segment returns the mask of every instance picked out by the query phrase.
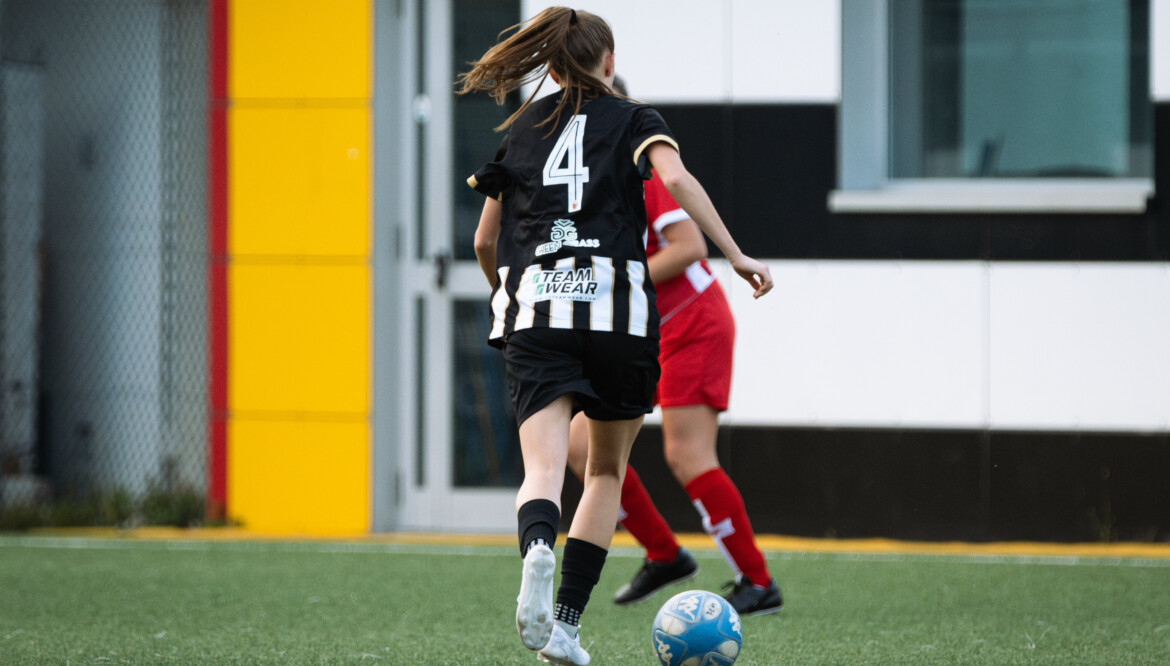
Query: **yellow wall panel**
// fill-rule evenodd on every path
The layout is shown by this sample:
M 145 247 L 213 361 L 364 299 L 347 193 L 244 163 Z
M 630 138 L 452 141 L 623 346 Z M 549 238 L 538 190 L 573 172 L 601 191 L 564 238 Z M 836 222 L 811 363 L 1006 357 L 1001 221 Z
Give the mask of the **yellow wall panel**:
M 234 98 L 367 98 L 370 90 L 371 17 L 373 0 L 231 0 L 229 12 L 229 95 Z
M 234 255 L 367 255 L 369 250 L 370 212 L 369 111 L 363 108 L 299 109 L 275 108 L 239 108 L 229 112 L 230 160 L 229 180 L 230 248 Z
M 364 416 L 369 410 L 370 367 L 369 336 L 369 268 L 364 263 L 359 265 L 276 265 L 235 263 L 229 269 L 229 362 L 228 385 L 229 407 L 232 412 L 299 412 L 357 414 Z
M 228 0 L 228 174 L 229 178 L 228 273 L 228 514 L 255 531 L 312 534 L 362 533 L 369 529 L 370 285 L 370 114 L 373 0 Z
M 241 522 L 245 528 L 259 532 L 291 534 L 354 534 L 366 532 L 369 526 L 369 467 L 368 426 L 364 423 L 274 422 L 233 419 L 229 428 L 228 479 L 228 516 Z

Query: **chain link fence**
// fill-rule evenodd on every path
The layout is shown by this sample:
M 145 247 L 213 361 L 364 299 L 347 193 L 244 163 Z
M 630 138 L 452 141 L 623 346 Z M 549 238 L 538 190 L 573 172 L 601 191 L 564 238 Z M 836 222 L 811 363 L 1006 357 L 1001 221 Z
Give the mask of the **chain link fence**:
M 43 524 L 183 523 L 200 518 L 206 484 L 207 360 L 206 126 L 208 57 L 205 0 L 0 0 L 0 369 L 0 529 Z

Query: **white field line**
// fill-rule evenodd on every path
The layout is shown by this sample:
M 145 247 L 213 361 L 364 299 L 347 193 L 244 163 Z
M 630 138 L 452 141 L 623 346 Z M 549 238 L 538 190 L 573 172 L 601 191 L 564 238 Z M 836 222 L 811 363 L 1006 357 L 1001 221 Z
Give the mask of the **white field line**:
M 0 539 L 0 548 L 32 548 L 98 550 L 130 550 L 270 552 L 341 554 L 400 554 L 434 556 L 491 556 L 520 558 L 516 547 L 476 545 L 442 545 L 342 542 L 171 540 L 111 539 L 100 538 L 2 535 Z M 770 550 L 765 552 L 769 560 L 790 561 L 869 562 L 905 563 L 914 562 L 1072 566 L 1170 568 L 1170 560 L 1166 558 L 983 554 L 953 554 L 777 551 Z M 616 547 L 610 550 L 610 557 L 643 558 L 643 551 L 636 548 Z M 692 555 L 699 559 L 723 559 L 718 551 L 692 551 Z

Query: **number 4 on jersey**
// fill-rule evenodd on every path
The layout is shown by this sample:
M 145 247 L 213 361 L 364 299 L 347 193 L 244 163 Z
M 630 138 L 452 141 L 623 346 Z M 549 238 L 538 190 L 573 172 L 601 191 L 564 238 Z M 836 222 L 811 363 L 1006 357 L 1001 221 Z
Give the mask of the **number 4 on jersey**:
M 544 166 L 543 181 L 544 186 L 557 185 L 564 185 L 568 187 L 568 212 L 580 211 L 583 195 L 584 184 L 589 181 L 589 168 L 583 165 L 583 139 L 586 121 L 586 115 L 574 115 L 561 133 Z

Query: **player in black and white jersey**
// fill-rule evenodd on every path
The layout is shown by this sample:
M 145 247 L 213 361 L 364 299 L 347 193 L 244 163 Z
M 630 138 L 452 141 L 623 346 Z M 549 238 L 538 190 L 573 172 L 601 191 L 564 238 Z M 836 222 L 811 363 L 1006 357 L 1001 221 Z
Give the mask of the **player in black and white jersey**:
M 642 238 L 646 228 L 641 179 L 650 177 L 646 148 L 658 141 L 677 146 L 661 116 L 649 106 L 611 95 L 593 96 L 572 112 L 561 107 L 563 128 L 534 125 L 555 113 L 567 94 L 563 91 L 532 103 L 516 121 L 493 161 L 478 171 L 468 182 L 481 193 L 508 203 L 501 208 L 503 237 L 497 247 L 492 303 L 493 325 L 490 342 L 502 346 L 505 337 L 517 331 L 532 328 L 561 328 L 623 333 L 640 337 L 657 337 L 657 315 L 652 287 L 645 275 L 646 259 Z
M 492 329 L 488 342 L 503 349 L 526 472 L 517 499 L 519 545 L 524 562 L 516 619 L 522 642 L 552 663 L 587 665 L 589 657 L 577 638 L 578 621 L 600 576 L 617 521 L 622 480 L 631 445 L 652 402 L 658 375 L 658 316 L 643 243 L 646 224 L 641 184 L 653 168 L 674 197 L 760 297 L 773 287 L 767 266 L 741 253 L 700 184 L 685 170 L 669 128 L 653 108 L 612 94 L 614 41 L 608 23 L 591 13 L 556 6 L 519 25 L 460 77 L 460 94 L 486 90 L 498 101 L 521 85 L 550 75 L 562 91 L 534 102 L 531 96 L 501 127 L 509 130 L 495 158 L 467 181 L 487 197 L 475 237 L 475 253 L 491 286 Z M 588 419 L 589 448 L 584 491 L 564 546 L 561 581 L 553 608 L 554 545 L 557 533 L 571 417 L 581 409 Z

